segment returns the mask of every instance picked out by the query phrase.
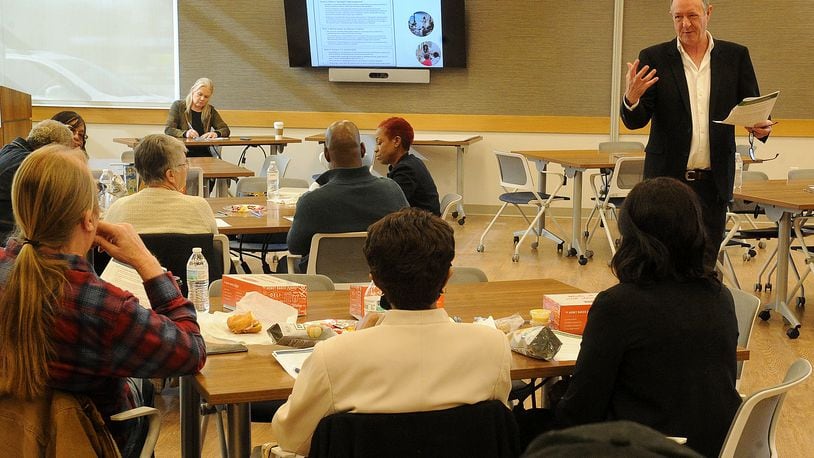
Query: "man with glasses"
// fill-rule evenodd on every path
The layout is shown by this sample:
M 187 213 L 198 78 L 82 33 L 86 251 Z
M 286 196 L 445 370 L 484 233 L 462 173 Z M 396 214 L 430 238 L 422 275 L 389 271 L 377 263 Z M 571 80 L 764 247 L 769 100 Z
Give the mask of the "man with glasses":
M 627 64 L 626 89 L 621 110 L 622 121 L 630 129 L 639 129 L 651 122 L 644 172 L 646 178 L 666 176 L 684 181 L 695 191 L 701 201 L 708 238 L 705 262 L 713 267 L 724 232 L 726 205 L 731 200 L 734 178 L 734 156 L 736 152 L 733 126 L 712 122 L 725 119 L 732 108 L 745 98 L 759 95 L 758 85 L 747 47 L 730 42 L 714 40 L 707 27 L 713 9 L 708 0 L 673 0 L 670 4 L 670 12 L 677 38 L 642 50 L 635 62 Z M 766 120 L 744 128 L 764 141 L 771 132 L 771 121 Z
M 0 243 L 4 244 L 8 236 L 15 227 L 14 219 L 11 202 L 11 188 L 14 176 L 22 161 L 33 151 L 51 143 L 57 143 L 68 147 L 72 146 L 72 133 L 66 125 L 54 120 L 45 120 L 33 126 L 33 127 L 26 139 L 19 137 L 0 149 Z

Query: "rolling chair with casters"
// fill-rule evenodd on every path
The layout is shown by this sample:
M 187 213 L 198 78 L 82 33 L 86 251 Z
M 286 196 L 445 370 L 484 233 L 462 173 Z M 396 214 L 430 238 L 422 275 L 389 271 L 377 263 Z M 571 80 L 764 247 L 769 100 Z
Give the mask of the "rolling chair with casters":
M 448 193 L 443 196 L 440 203 L 441 213 L 441 218 L 446 220 L 449 215 L 453 215 L 453 219 L 457 218 L 457 206 L 462 200 L 462 195 L 455 193 Z M 464 225 L 465 221 L 465 216 L 463 216 L 459 219 L 457 219 L 458 225 Z
M 487 276 L 481 269 L 474 267 L 464 267 L 452 266 L 452 274 L 446 284 L 463 284 L 470 283 L 487 282 L 489 281 Z
M 208 195 L 208 189 L 204 187 L 203 172 L 201 168 L 197 167 L 189 167 L 186 182 L 185 190 L 184 194 L 201 197 Z
M 528 224 L 527 229 L 521 233 L 514 233 L 515 250 L 512 258 L 512 262 L 518 262 L 520 257 L 519 250 L 524 239 L 533 232 L 536 237 L 535 241 L 530 245 L 533 250 L 539 246 L 540 233 L 537 226 L 553 200 L 569 200 L 569 198 L 556 195 L 565 183 L 565 178 L 562 174 L 546 171 L 539 172 L 558 178 L 554 191 L 550 194 L 537 192 L 528 162 L 524 156 L 514 153 L 495 151 L 495 155 L 498 162 L 500 177 L 500 186 L 506 191 L 498 197 L 503 204 L 488 225 L 481 237 L 476 250 L 481 253 L 485 250 L 484 243 L 485 238 L 497 219 L 510 204 L 516 207 Z M 532 205 L 538 207 L 534 218 L 530 220 L 522 210 L 521 205 Z M 558 252 L 562 251 L 564 244 L 564 239 L 557 237 L 552 237 L 556 239 Z M 562 229 L 556 219 L 552 219 L 562 233 Z
M 120 161 L 125 164 L 129 164 L 134 163 L 134 151 L 132 150 L 127 150 L 123 152 L 122 152 L 120 156 Z
M 586 238 L 586 248 L 590 243 L 599 226 L 603 227 L 613 257 L 619 242 L 619 238 L 614 239 L 610 231 L 609 222 L 611 217 L 618 220 L 617 211 L 623 203 L 627 195 L 634 186 L 643 180 L 644 157 L 620 157 L 617 161 L 608 181 L 602 187 L 597 187 L 596 179 L 606 175 L 600 174 L 592 174 L 589 178 L 589 182 L 594 194 L 592 198 L 595 204 L 586 222 L 586 229 L 584 234 Z M 592 219 L 596 213 L 600 217 L 594 222 L 593 227 L 589 229 Z M 593 251 L 586 249 L 585 253 L 586 257 L 592 257 Z
M 775 441 L 777 427 L 781 409 L 788 391 L 805 381 L 811 374 L 812 367 L 810 362 L 802 358 L 796 360 L 789 368 L 782 383 L 771 387 L 760 390 L 745 398 L 735 415 L 719 456 L 725 458 L 763 456 L 774 457 L 778 456 Z
M 738 346 L 744 348 L 748 348 L 750 342 L 755 320 L 760 306 L 760 299 L 753 295 L 739 289 L 733 288 L 729 288 L 733 298 L 738 326 Z M 739 387 L 745 361 L 740 361 L 737 363 L 736 382 L 736 388 Z

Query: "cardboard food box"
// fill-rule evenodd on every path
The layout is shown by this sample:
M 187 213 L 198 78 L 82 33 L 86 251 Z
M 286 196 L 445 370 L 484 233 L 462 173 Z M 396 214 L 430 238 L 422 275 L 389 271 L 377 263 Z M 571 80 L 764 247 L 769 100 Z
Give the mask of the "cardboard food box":
M 365 304 L 365 293 L 368 288 L 368 284 L 360 284 L 358 285 L 351 285 L 349 291 L 349 312 L 356 319 L 361 320 L 367 312 L 375 311 L 380 312 L 386 311 L 379 306 L 379 304 L 376 297 L 381 295 L 382 291 L 374 285 L 371 288 L 371 298 Z M 436 304 L 437 308 L 443 308 L 444 304 L 444 296 L 442 294 Z
M 545 295 L 543 299 L 543 308 L 551 311 L 550 324 L 551 329 L 559 330 L 564 332 L 582 335 L 587 319 L 589 309 L 595 298 L 598 293 L 574 293 L 572 294 L 555 294 Z
M 226 307 L 234 308 L 239 300 L 248 292 L 255 291 L 296 308 L 300 317 L 307 314 L 307 287 L 301 284 L 282 279 L 268 274 L 245 274 L 235 275 L 229 274 L 222 277 L 222 304 Z

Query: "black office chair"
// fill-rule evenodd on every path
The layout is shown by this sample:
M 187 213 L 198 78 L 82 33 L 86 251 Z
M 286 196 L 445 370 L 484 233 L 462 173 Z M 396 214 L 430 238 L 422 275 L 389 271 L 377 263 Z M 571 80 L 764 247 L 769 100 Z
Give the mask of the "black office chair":
M 148 249 L 155 255 L 161 265 L 180 279 L 178 283 L 184 296 L 187 296 L 186 273 L 186 265 L 194 247 L 200 247 L 209 267 L 209 282 L 221 279 L 223 272 L 223 258 L 219 249 L 215 250 L 213 242 L 213 234 L 195 234 L 161 233 L 159 234 L 139 234 Z
M 463 457 L 479 456 L 498 457 L 517 457 L 521 451 L 518 444 L 518 427 L 510 410 L 500 401 L 493 400 L 436 411 L 390 414 L 338 413 L 323 418 L 318 425 L 312 439 L 309 457 L 314 458 L 343 456 L 348 457 L 382 457 L 448 456 Z

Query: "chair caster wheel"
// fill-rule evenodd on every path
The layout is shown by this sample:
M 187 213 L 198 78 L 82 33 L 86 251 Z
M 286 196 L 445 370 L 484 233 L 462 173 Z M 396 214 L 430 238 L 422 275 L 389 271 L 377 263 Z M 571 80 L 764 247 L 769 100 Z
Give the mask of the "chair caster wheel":
M 768 292 L 772 291 L 772 283 L 766 283 L 764 287 L 764 289 L 767 293 Z
M 749 249 L 748 252 L 748 256 L 749 254 L 750 258 L 755 257 L 757 254 L 756 250 L 752 249 Z
M 590 234 L 589 231 L 585 230 L 583 234 L 585 238 L 588 238 Z
M 480 253 L 484 252 L 485 248 L 483 244 L 477 246 L 476 251 Z
M 594 254 L 595 253 L 591 250 L 586 250 L 585 253 L 585 257 L 588 258 L 592 258 Z
M 519 243 L 519 238 L 518 236 L 514 236 L 513 239 L 513 244 L 516 245 Z
M 584 256 L 580 256 L 578 260 L 578 263 L 583 266 L 587 264 L 588 260 L 589 259 Z
M 574 247 L 570 248 L 569 248 L 567 252 L 567 256 L 570 257 L 576 256 L 577 252 L 576 248 L 572 248 Z
M 564 243 L 559 243 L 557 246 L 557 250 L 558 254 L 562 254 L 562 253 L 564 249 Z
M 797 302 L 796 304 L 798 308 L 806 306 L 805 305 L 806 301 L 805 297 L 799 297 L 797 298 Z
M 621 240 L 622 239 L 618 238 L 614 240 L 615 247 L 618 248 L 621 244 Z
M 459 225 L 463 226 L 465 223 L 466 218 L 465 216 L 457 220 Z
M 513 256 L 512 254 L 512 262 L 516 263 L 519 262 L 520 256 L 518 254 L 514 254 Z
M 761 249 L 765 249 L 767 245 L 765 241 L 759 241 L 758 243 L 758 247 Z
M 744 253 L 742 257 L 743 261 L 745 262 L 749 262 L 751 260 L 751 256 L 747 253 Z
M 762 290 L 762 284 L 758 283 L 757 282 L 754 286 L 754 290 L 757 292 L 761 292 Z
M 535 250 L 538 248 L 539 244 L 538 242 L 532 242 L 531 244 L 531 248 Z
M 453 211 L 451 214 L 453 218 L 457 218 L 459 214 L 458 211 Z
M 792 327 L 794 328 L 789 328 L 786 332 L 787 336 L 791 339 L 796 339 L 799 337 L 800 333 L 799 329 L 796 327 Z
M 767 309 L 760 312 L 758 315 L 759 318 L 764 321 L 768 321 L 769 320 L 771 315 L 770 310 Z

